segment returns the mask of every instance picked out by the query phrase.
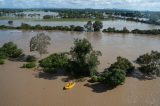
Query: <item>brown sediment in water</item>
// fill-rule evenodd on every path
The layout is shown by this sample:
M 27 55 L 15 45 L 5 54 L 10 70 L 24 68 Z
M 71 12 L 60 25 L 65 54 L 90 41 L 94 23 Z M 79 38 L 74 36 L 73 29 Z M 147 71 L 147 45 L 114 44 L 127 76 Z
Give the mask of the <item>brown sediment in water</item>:
M 125 82 L 124 85 L 119 86 L 113 89 L 109 88 L 105 85 L 96 83 L 90 83 L 86 80 L 82 82 L 78 82 L 74 88 L 70 90 L 63 90 L 64 85 L 66 84 L 67 76 L 61 75 L 53 75 L 53 76 L 41 73 L 42 74 L 38 74 L 38 72 L 30 70 L 18 68 L 24 63 L 18 62 L 16 62 L 6 61 L 6 65 L 0 66 L 0 106 L 104 106 L 106 105 L 113 106 L 159 106 L 160 104 L 160 97 L 159 99 L 160 91 L 160 79 L 148 80 L 140 80 L 136 78 L 128 77 Z
M 127 78 L 124 84 L 113 89 L 109 88 L 105 85 L 96 83 L 89 83 L 87 80 L 82 82 L 78 82 L 74 88 L 70 90 L 63 90 L 64 85 L 67 83 L 68 77 L 60 73 L 52 76 L 47 74 L 41 73 L 31 70 L 24 69 L 18 68 L 22 66 L 23 62 L 6 61 L 5 65 L 0 66 L 0 106 L 107 106 L 105 105 L 114 106 L 160 106 L 160 82 L 159 78 L 152 80 L 143 80 L 136 78 L 131 77 L 127 77 Z M 51 45 L 49 48 L 49 53 L 61 52 L 68 51 L 73 44 L 73 38 L 87 38 L 92 44 L 95 50 L 100 50 L 104 54 L 100 58 L 101 64 L 97 69 L 101 71 L 115 61 L 117 56 L 122 56 L 127 58 L 132 61 L 136 59 L 139 55 L 150 51 L 152 50 L 156 50 L 160 51 L 160 37 L 152 36 L 135 35 L 129 34 L 125 35 L 121 34 L 113 34 L 91 33 L 84 33 L 66 32 L 55 31 L 51 32 L 44 32 L 48 35 L 51 36 L 52 40 Z M 20 32 L 0 31 L 0 45 L 8 41 L 12 41 L 18 44 L 19 47 L 24 49 L 25 54 L 34 54 L 38 56 L 37 53 L 29 53 L 29 42 L 30 38 L 39 32 L 28 32 L 30 31 Z

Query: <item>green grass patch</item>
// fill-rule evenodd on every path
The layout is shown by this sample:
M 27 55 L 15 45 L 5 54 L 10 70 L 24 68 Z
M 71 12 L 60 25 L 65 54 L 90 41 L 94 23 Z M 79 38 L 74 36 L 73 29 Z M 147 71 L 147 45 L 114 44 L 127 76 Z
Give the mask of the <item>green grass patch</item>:
M 3 59 L 0 59 L 0 65 L 3 65 L 5 62 Z
M 36 63 L 34 62 L 30 62 L 26 64 L 22 64 L 24 65 L 20 68 L 26 68 L 30 69 L 36 67 Z

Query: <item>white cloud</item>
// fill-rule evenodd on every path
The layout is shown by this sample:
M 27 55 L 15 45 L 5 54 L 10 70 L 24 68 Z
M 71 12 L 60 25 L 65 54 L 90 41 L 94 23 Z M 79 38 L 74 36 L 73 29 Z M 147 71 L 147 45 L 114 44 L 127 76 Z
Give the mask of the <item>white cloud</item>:
M 147 10 L 159 10 L 160 12 L 160 0 L 0 0 L 0 6 L 3 7 L 21 8 L 54 8 L 113 8 L 126 9 L 130 9 Z

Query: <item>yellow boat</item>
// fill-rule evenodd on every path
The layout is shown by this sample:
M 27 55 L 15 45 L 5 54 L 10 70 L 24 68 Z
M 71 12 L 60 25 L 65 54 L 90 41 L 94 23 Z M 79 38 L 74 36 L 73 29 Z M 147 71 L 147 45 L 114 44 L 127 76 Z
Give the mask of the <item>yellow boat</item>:
M 74 82 L 70 82 L 63 87 L 66 89 L 70 89 L 74 87 L 76 83 Z

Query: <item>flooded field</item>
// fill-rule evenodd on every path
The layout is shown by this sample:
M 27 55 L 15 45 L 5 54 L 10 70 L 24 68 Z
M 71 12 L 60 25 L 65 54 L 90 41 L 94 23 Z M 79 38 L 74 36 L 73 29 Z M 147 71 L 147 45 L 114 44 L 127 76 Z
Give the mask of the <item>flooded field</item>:
M 62 87 L 66 84 L 67 76 L 55 75 L 51 76 L 46 74 L 40 74 L 35 71 L 24 69 L 19 68 L 24 62 L 16 62 L 6 61 L 5 65 L 0 66 L 0 106 L 103 106 L 107 105 L 112 106 L 160 106 L 160 79 L 158 78 L 154 80 L 141 80 L 136 78 L 128 77 L 126 80 L 125 84 L 113 89 L 108 89 L 105 85 L 101 84 L 89 84 L 86 77 L 86 81 L 77 83 L 75 87 L 71 90 L 65 92 Z M 38 33 L 43 32 L 51 37 L 52 41 L 48 49 L 49 54 L 59 52 L 69 51 L 71 46 L 73 46 L 73 42 L 75 38 L 86 38 L 92 43 L 94 50 L 100 50 L 103 54 L 100 58 L 101 63 L 98 68 L 99 71 L 102 71 L 112 63 L 115 61 L 117 56 L 121 56 L 127 58 L 133 62 L 138 56 L 144 53 L 149 52 L 152 50 L 156 50 L 160 51 L 160 36 L 146 35 L 120 34 L 110 34 L 98 32 L 85 32 L 81 33 L 77 32 L 49 31 L 32 31 L 10 30 L 0 30 L 0 46 L 2 46 L 5 42 L 12 41 L 18 45 L 18 47 L 22 48 L 26 54 L 33 54 L 39 56 L 37 53 L 29 53 L 29 43 L 30 39 Z

